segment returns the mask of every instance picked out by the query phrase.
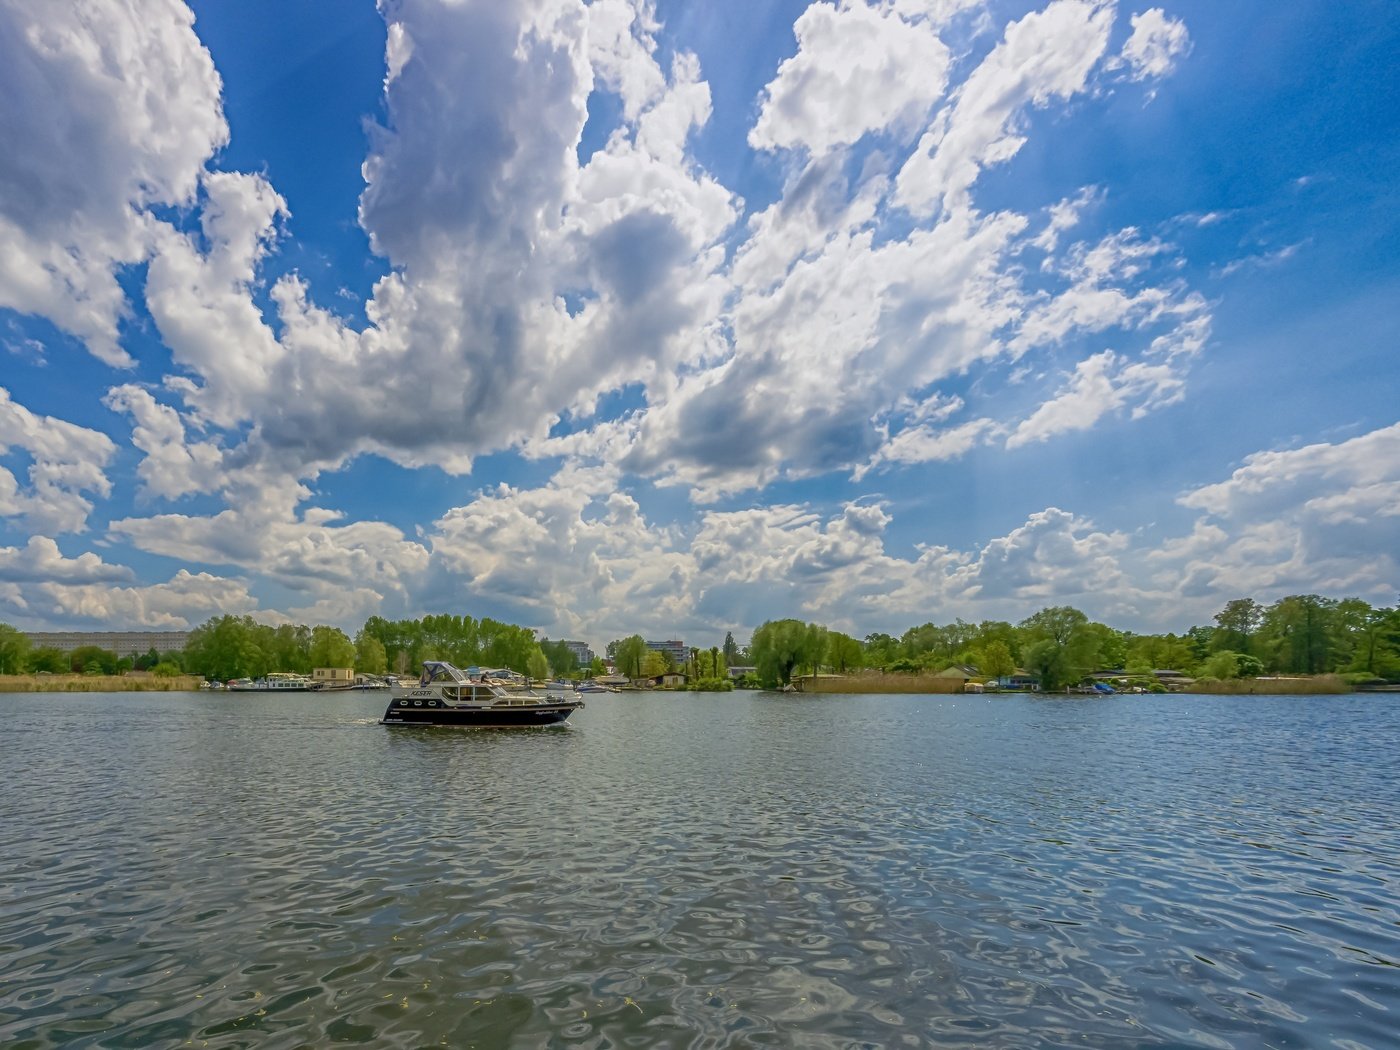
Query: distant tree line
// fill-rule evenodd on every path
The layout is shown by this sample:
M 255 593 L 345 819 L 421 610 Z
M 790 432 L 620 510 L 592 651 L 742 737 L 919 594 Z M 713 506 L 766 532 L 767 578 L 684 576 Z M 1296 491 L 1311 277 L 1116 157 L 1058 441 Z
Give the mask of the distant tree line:
M 745 648 L 728 632 L 721 646 L 691 648 L 679 666 L 674 655 L 649 649 L 640 634 L 614 640 L 606 646 L 607 661 L 629 679 L 653 678 L 672 671 L 684 672 L 693 688 L 727 687 L 731 667 L 754 667 L 751 684 L 780 685 L 797 675 L 874 668 L 889 672 L 931 672 L 966 664 L 988 679 L 1026 670 L 1048 689 L 1061 688 L 1096 670 L 1120 669 L 1129 675 L 1149 675 L 1156 669 L 1224 679 L 1254 675 L 1343 673 L 1359 678 L 1400 679 L 1400 608 L 1377 608 L 1358 598 L 1333 599 L 1311 594 L 1288 596 L 1266 606 L 1246 597 L 1229 601 L 1208 626 L 1193 626 L 1183 633 L 1139 634 L 1098 623 L 1071 606 L 1047 607 L 1020 621 L 923 623 L 900 634 L 869 633 L 861 640 L 819 624 L 784 618 L 760 625 Z M 134 669 L 163 674 L 192 673 L 219 680 L 260 676 L 273 671 L 309 672 L 315 667 L 352 667 L 365 674 L 410 673 L 427 659 L 513 670 L 537 678 L 603 673 L 601 658 L 583 669 L 565 643 L 537 637 L 533 629 L 465 615 L 443 614 L 396 622 L 372 616 L 352 639 L 337 627 L 257 624 L 250 616 L 216 616 L 192 631 L 184 652 L 122 658 L 93 646 L 67 651 L 32 647 L 22 632 L 0 623 L 0 674 L 49 673 L 112 674 Z
M 794 675 L 868 667 L 893 672 L 935 672 L 951 666 L 968 666 L 990 679 L 1023 670 L 1037 677 L 1046 689 L 1060 689 L 1097 670 L 1120 669 L 1130 676 L 1149 676 L 1155 670 L 1173 670 L 1192 676 L 1228 679 L 1264 674 L 1347 674 L 1359 679 L 1400 677 L 1400 608 L 1376 608 L 1357 598 L 1335 600 L 1314 595 L 1291 595 L 1266 606 L 1247 598 L 1228 601 L 1211 625 L 1190 627 L 1185 633 L 1139 634 L 1092 621 L 1081 611 L 1069 606 L 1048 607 L 1018 622 L 987 620 L 974 624 L 959 619 L 941 626 L 931 622 L 907 629 L 900 637 L 875 632 L 858 641 L 820 625 L 790 619 L 766 622 L 755 631 L 749 653 L 761 685 L 786 684 Z

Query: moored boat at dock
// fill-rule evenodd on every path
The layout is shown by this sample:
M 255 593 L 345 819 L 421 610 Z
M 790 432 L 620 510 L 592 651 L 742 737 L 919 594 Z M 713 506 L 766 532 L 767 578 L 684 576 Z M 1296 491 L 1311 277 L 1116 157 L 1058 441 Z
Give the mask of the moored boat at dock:
M 228 682 L 225 688 L 231 691 L 266 692 L 299 691 L 310 691 L 313 687 L 309 676 L 287 672 L 272 672 L 258 679 L 235 679 Z
M 422 676 L 417 681 L 403 680 L 393 683 L 391 698 L 381 723 L 387 725 L 449 726 L 486 728 L 533 727 L 562 724 L 574 711 L 584 707 L 583 701 L 570 696 L 542 695 L 528 689 L 509 688 L 490 677 L 470 674 L 443 661 L 424 661 Z

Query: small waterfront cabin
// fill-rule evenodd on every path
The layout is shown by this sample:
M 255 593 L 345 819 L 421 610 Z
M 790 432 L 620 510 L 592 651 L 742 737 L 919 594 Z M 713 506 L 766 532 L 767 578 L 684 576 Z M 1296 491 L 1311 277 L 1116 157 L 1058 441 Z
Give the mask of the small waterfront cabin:
M 353 668 L 314 668 L 312 674 L 312 683 L 317 688 L 343 688 L 355 684 L 355 677 Z

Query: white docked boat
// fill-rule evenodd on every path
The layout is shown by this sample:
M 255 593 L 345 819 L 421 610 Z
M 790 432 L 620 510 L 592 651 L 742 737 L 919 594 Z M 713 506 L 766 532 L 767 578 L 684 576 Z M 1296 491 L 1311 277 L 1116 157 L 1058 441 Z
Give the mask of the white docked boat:
M 309 691 L 313 688 L 310 676 L 287 672 L 273 672 L 255 680 L 246 678 L 230 680 L 225 688 L 232 691 L 260 692 Z

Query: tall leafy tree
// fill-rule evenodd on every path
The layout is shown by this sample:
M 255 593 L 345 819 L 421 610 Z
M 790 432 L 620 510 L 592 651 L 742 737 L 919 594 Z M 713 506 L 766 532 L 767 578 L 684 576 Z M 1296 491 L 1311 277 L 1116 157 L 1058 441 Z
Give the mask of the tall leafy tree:
M 527 658 L 527 675 L 534 680 L 543 680 L 549 677 L 550 671 L 550 662 L 540 647 L 536 646 Z
M 363 628 L 356 634 L 355 645 L 355 668 L 363 674 L 382 675 L 386 673 L 388 666 L 387 652 L 384 645 L 379 639 Z
M 759 679 L 766 688 L 789 684 L 794 669 L 802 665 L 813 666 L 820 658 L 825 639 L 825 629 L 813 624 L 806 624 L 796 618 L 765 622 L 755 632 L 750 646 Z
M 26 635 L 9 624 L 0 623 L 0 674 L 13 675 L 23 673 L 27 668 L 31 645 Z
M 864 649 L 859 640 L 840 632 L 832 631 L 828 633 L 826 658 L 833 671 L 839 674 L 864 666 Z
M 311 632 L 309 662 L 312 667 L 354 667 L 356 650 L 350 639 L 338 628 L 326 626 L 316 626 Z
M 1268 606 L 1258 635 L 1266 652 L 1265 660 L 1275 670 L 1294 673 L 1317 674 L 1331 670 L 1331 659 L 1336 643 L 1336 601 L 1311 594 L 1287 596 Z
M 1043 687 L 1051 689 L 1065 685 L 1109 662 L 1120 663 L 1126 656 L 1126 646 L 1122 635 L 1105 625 L 1091 622 L 1084 613 L 1068 605 L 1043 609 L 1019 623 L 1027 667 L 1040 674 Z
M 642 636 L 634 635 L 610 644 L 609 649 L 613 654 L 613 661 L 619 672 L 630 679 L 643 677 L 645 657 L 649 651 Z
M 34 672 L 44 672 L 54 674 L 66 673 L 70 669 L 68 654 L 52 647 L 40 647 L 35 649 L 29 654 L 28 661 L 30 670 Z
M 732 631 L 726 633 L 723 645 L 723 653 L 724 659 L 727 665 L 732 666 L 739 662 L 738 660 L 739 648 L 734 639 Z
M 867 634 L 864 640 L 865 655 L 867 666 L 884 668 L 900 658 L 899 640 L 888 634 L 879 632 Z
M 69 665 L 72 672 L 80 674 L 111 674 L 116 673 L 118 661 L 116 654 L 93 645 L 75 647 L 69 654 Z
M 1011 675 L 1015 670 L 1016 666 L 1007 643 L 1001 639 L 993 637 L 985 642 L 977 654 L 977 666 L 982 675 L 989 678 L 999 678 Z
M 557 676 L 571 675 L 578 670 L 579 664 L 577 656 L 562 640 L 553 642 L 546 639 L 541 639 L 538 646 L 543 653 L 553 674 Z
M 1214 618 L 1217 628 L 1211 643 L 1217 649 L 1224 649 L 1244 654 L 1251 653 L 1252 639 L 1262 624 L 1265 610 L 1253 598 L 1239 598 L 1227 602 L 1224 608 Z

